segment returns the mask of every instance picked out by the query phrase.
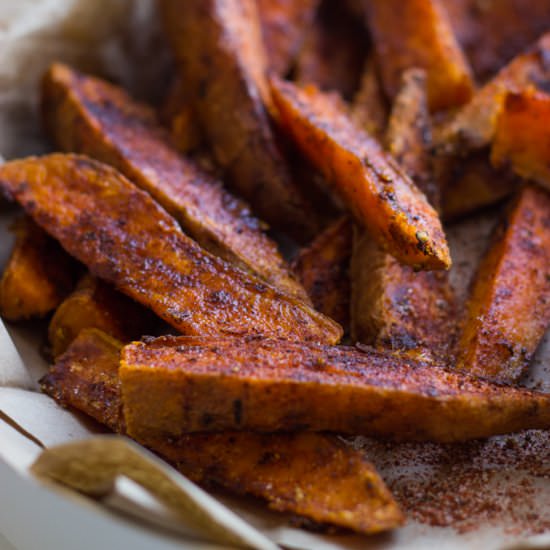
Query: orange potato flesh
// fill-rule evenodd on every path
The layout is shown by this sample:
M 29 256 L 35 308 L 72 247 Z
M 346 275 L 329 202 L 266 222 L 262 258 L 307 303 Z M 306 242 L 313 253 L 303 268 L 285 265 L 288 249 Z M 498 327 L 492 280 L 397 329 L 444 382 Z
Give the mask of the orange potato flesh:
M 529 89 L 521 93 L 508 93 L 498 120 L 491 150 L 491 162 L 495 167 L 508 166 L 519 176 L 535 181 L 550 191 L 550 130 L 547 125 L 550 115 L 550 95 Z
M 72 289 L 76 280 L 76 264 L 63 250 L 59 245 L 29 219 L 25 219 L 18 223 L 16 229 L 16 240 L 0 281 L 0 315 L 7 320 L 16 321 L 45 316 L 57 307 Z
M 336 321 L 343 327 L 345 332 L 349 332 L 350 285 L 349 278 L 349 266 L 351 254 L 352 236 L 352 224 L 348 217 L 344 217 L 332 224 L 324 231 L 307 247 L 301 250 L 293 265 L 294 270 L 311 299 L 316 309 Z
M 439 149 L 448 153 L 465 153 L 482 148 L 490 144 L 494 136 L 497 120 L 507 91 L 519 91 L 533 85 L 544 90 L 550 83 L 550 69 L 546 60 L 550 55 L 550 33 L 547 33 L 525 52 L 517 56 L 492 79 L 475 93 L 470 102 L 463 107 L 446 123 L 438 131 L 434 140 Z
M 267 60 L 263 44 L 258 10 L 255 0 L 161 0 L 159 6 L 167 37 L 173 49 L 181 76 L 189 91 L 190 97 L 207 142 L 211 145 L 213 156 L 225 171 L 234 189 L 249 203 L 260 218 L 302 241 L 306 240 L 318 230 L 318 222 L 312 208 L 293 180 L 270 124 L 268 113 L 273 110 L 268 84 L 266 80 Z
M 146 105 L 134 101 L 124 90 L 99 79 L 84 75 L 61 64 L 54 64 L 45 75 L 42 88 L 43 116 L 50 134 L 62 150 L 86 154 L 115 167 L 141 188 L 149 193 L 170 213 L 178 220 L 184 230 L 204 248 L 241 268 L 254 273 L 285 293 L 307 300 L 305 291 L 292 276 L 275 243 L 261 231 L 261 222 L 252 215 L 247 205 L 224 190 L 220 182 L 190 160 L 181 157 L 171 145 L 167 133 L 157 124 L 155 112 Z
M 550 321 L 550 193 L 533 185 L 522 190 L 506 218 L 497 230 L 490 248 L 479 267 L 468 303 L 467 316 L 458 349 L 459 353 L 457 368 L 478 375 L 504 382 L 515 382 L 525 371 Z
M 394 528 L 404 523 L 402 513 L 372 465 L 360 453 L 330 437 L 320 434 L 260 434 L 236 432 L 219 434 L 187 434 L 176 440 L 169 441 L 162 438 L 141 442 L 162 456 L 184 474 L 202 485 L 222 487 L 236 494 L 248 494 L 262 499 L 274 510 L 298 514 L 303 519 L 348 528 L 361 533 L 370 534 Z M 41 382 L 43 390 L 65 406 L 71 406 L 87 414 L 117 432 L 125 432 L 118 374 L 121 344 L 96 329 L 82 331 L 64 356 L 60 357 Z
M 56 357 L 65 352 L 71 343 L 83 329 L 96 328 L 123 342 L 128 342 L 150 332 L 154 325 L 154 319 L 150 312 L 117 291 L 107 284 L 88 275 L 79 284 L 76 290 L 72 293 L 59 305 L 49 324 L 48 335 L 52 356 Z
M 6 163 L 0 167 L 0 189 L 19 202 L 38 224 L 59 241 L 68 252 L 86 265 L 92 274 L 107 281 L 136 301 L 149 308 L 179 331 L 188 334 L 267 334 L 335 343 L 340 339 L 343 330 L 336 323 L 316 312 L 300 301 L 280 293 L 254 276 L 241 271 L 205 251 L 183 233 L 174 219 L 158 206 L 148 194 L 138 189 L 114 169 L 84 156 L 55 154 L 39 158 L 30 158 Z
M 385 153 L 376 141 L 354 125 L 333 98 L 312 87 L 300 89 L 290 83 L 274 78 L 272 84 L 274 100 L 279 111 L 281 124 L 307 157 L 321 170 L 353 214 L 357 222 L 366 228 L 379 245 L 403 263 L 425 269 L 447 269 L 451 262 L 445 237 L 437 214 L 411 180 L 391 157 Z
M 319 0 L 258 0 L 258 8 L 264 42 L 270 69 L 279 75 L 283 76 L 287 74 L 303 42 L 306 31 L 313 21 Z
M 550 428 L 550 395 L 498 385 L 411 359 L 363 347 L 362 352 L 357 349 L 252 337 L 240 338 L 162 337 L 143 343 L 133 343 L 124 348 L 121 355 L 120 377 L 128 435 L 138 438 L 177 437 L 189 432 L 235 430 L 268 432 L 287 431 L 333 431 L 339 433 L 372 435 L 401 440 L 461 441 L 532 428 Z
M 421 68 L 426 70 L 427 75 L 429 106 L 431 111 L 443 110 L 465 104 L 472 95 L 474 87 L 470 68 L 455 37 L 443 4 L 438 0 L 371 0 L 365 3 L 365 9 L 378 60 L 382 81 L 389 96 L 393 98 L 399 92 L 401 76 L 406 69 Z

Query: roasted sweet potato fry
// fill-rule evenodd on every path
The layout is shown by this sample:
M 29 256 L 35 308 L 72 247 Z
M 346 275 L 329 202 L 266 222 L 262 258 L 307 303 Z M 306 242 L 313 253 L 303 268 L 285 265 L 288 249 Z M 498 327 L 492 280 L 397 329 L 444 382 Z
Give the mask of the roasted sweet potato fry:
M 273 432 L 303 430 L 375 435 L 396 439 L 446 441 L 459 441 L 532 428 L 550 428 L 550 395 L 490 383 L 480 379 L 366 347 L 359 350 L 342 346 L 334 347 L 254 337 L 236 338 L 163 337 L 144 343 L 134 343 L 122 349 L 120 375 L 126 425 L 130 436 L 138 438 L 178 436 L 195 431 L 246 430 Z
M 312 23 L 320 0 L 258 0 L 258 7 L 264 42 L 270 69 L 281 76 L 285 76 L 290 69 L 304 39 L 305 32 Z
M 307 30 L 303 46 L 297 59 L 295 69 L 293 73 L 294 80 L 301 85 L 313 84 L 323 90 L 336 91 L 346 99 L 351 99 L 359 87 L 362 68 L 365 62 L 369 48 L 369 39 L 362 22 L 347 11 L 341 2 L 334 2 L 330 0 L 323 0 L 321 4 L 316 18 Z
M 351 331 L 352 341 L 373 345 L 377 347 L 437 360 L 443 363 L 450 362 L 456 335 L 456 311 L 454 295 L 447 272 L 415 272 L 411 267 L 400 264 L 392 257 L 382 251 L 365 230 L 355 227 L 351 263 Z
M 550 67 L 547 60 L 550 56 L 550 32 L 540 38 L 531 48 L 516 57 L 491 80 L 474 94 L 470 102 L 463 107 L 433 135 L 438 149 L 447 153 L 457 153 L 464 154 L 473 150 L 477 150 L 489 145 L 494 135 L 497 119 L 507 92 L 520 90 L 533 86 L 544 90 L 550 86 Z
M 507 93 L 497 124 L 491 151 L 491 163 L 497 167 L 509 166 L 515 173 L 524 178 L 535 181 L 550 190 L 550 129 L 547 125 L 550 115 L 550 95 L 536 91 L 532 88 L 520 93 Z
M 395 528 L 403 523 L 403 514 L 374 468 L 359 452 L 326 435 L 311 433 L 279 434 L 259 434 L 240 432 L 229 432 L 217 434 L 186 434 L 171 444 L 165 439 L 150 441 L 150 447 L 199 484 L 225 488 L 236 494 L 247 494 L 266 500 L 270 509 L 299 515 L 298 520 L 311 520 L 317 523 L 341 527 L 365 534 L 371 534 Z
M 455 330 L 455 307 L 454 294 L 449 282 L 448 272 L 415 272 L 412 268 L 400 264 L 377 245 L 366 230 L 356 227 L 354 233 L 351 266 L 352 293 L 351 300 L 351 328 L 352 340 L 384 348 L 448 362 L 451 356 Z M 420 189 L 424 191 L 434 206 L 439 206 L 439 188 L 433 173 L 430 153 L 431 141 L 431 127 L 426 98 L 425 73 L 417 68 L 404 72 L 402 89 L 394 102 L 386 134 L 387 148 Z
M 125 343 L 151 333 L 155 323 L 150 311 L 145 309 L 125 296 L 119 293 L 111 286 L 87 274 L 80 282 L 76 290 L 65 299 L 57 309 L 50 322 L 48 335 L 52 356 L 56 357 L 65 351 L 82 330 L 90 328 L 96 328 Z
M 143 104 L 135 102 L 123 90 L 97 78 L 86 76 L 60 64 L 54 64 L 46 74 L 43 81 L 43 113 L 47 128 L 59 147 L 66 151 L 87 154 L 118 169 L 137 185 L 149 193 L 180 222 L 182 228 L 204 248 L 238 266 L 257 275 L 285 293 L 307 300 L 307 294 L 290 273 L 275 244 L 261 230 L 261 224 L 251 213 L 246 205 L 223 189 L 220 183 L 190 160 L 182 158 L 170 144 L 168 136 L 158 124 L 153 110 Z
M 274 226 L 302 240 L 314 234 L 318 229 L 314 213 L 292 180 L 287 164 L 282 156 L 271 128 L 267 112 L 272 109 L 268 83 L 265 77 L 267 62 L 262 40 L 259 17 L 255 0 L 190 0 L 183 2 L 176 0 L 161 0 L 159 5 L 165 28 L 181 70 L 181 75 L 188 88 L 206 139 L 210 144 L 217 162 L 226 170 L 234 188 L 248 201 L 259 216 Z
M 431 153 L 432 141 L 432 127 L 427 102 L 426 71 L 419 69 L 407 69 L 402 76 L 402 85 L 394 100 L 386 131 L 385 140 L 386 148 L 411 178 L 417 186 L 426 196 L 431 205 L 440 210 L 440 191 L 438 183 L 434 178 Z
M 0 167 L 0 189 L 19 202 L 35 221 L 60 242 L 67 251 L 86 265 L 92 274 L 105 280 L 138 302 L 151 309 L 175 328 L 186 334 L 236 334 L 257 333 L 335 343 L 341 338 L 342 330 L 336 323 L 311 309 L 302 302 L 282 294 L 252 275 L 248 275 L 205 251 L 183 233 L 175 221 L 146 193 L 138 189 L 113 168 L 83 156 L 54 154 L 48 156 L 8 162 Z
M 116 432 L 124 432 L 124 426 L 118 374 L 122 343 L 104 332 L 95 328 L 84 328 L 75 338 L 66 351 L 56 361 L 55 365 L 50 368 L 48 374 L 40 381 L 42 390 L 63 405 L 72 407 L 85 413 Z
M 340 200 L 334 193 L 324 177 L 295 147 L 287 143 L 288 147 L 287 150 L 289 162 L 291 166 L 292 172 L 300 183 L 301 187 L 307 194 L 316 211 L 316 216 L 320 220 L 322 228 L 315 236 L 315 237 L 330 225 L 342 216 L 343 208 Z
M 440 170 L 437 178 L 442 188 L 442 217 L 446 220 L 452 220 L 463 217 L 476 211 L 495 204 L 507 197 L 520 188 L 521 182 L 508 169 L 495 169 L 490 165 L 488 148 L 473 152 L 464 157 L 448 157 L 439 159 Z
M 352 123 L 332 96 L 324 94 L 314 87 L 300 89 L 291 83 L 274 78 L 272 84 L 275 103 L 280 113 L 280 120 L 283 127 L 293 138 L 304 153 L 325 175 L 351 211 L 358 223 L 368 229 L 376 242 L 403 263 L 426 269 L 444 269 L 450 266 L 449 252 L 437 213 L 429 204 L 426 199 L 395 161 L 385 153 L 376 141 Z
M 162 456 L 183 473 L 202 485 L 223 487 L 237 494 L 249 494 L 265 500 L 271 509 L 293 513 L 316 522 L 350 528 L 362 533 L 375 533 L 401 525 L 403 517 L 396 503 L 371 464 L 366 461 L 362 454 L 325 435 L 317 434 L 293 434 L 265 435 L 237 432 L 219 434 L 190 434 L 173 441 L 161 438 L 141 442 Z M 43 390 L 61 403 L 78 409 L 118 432 L 125 432 L 118 375 L 120 344 L 97 330 L 84 330 L 41 381 Z
M 519 197 L 496 232 L 490 248 L 480 266 L 472 288 L 467 315 L 460 341 L 457 368 L 499 381 L 510 382 L 516 381 L 525 371 L 550 321 L 550 193 L 535 186 L 528 186 L 522 190 Z
M 377 139 L 382 140 L 387 123 L 388 115 L 388 106 L 380 83 L 376 66 L 374 56 L 370 56 L 366 62 L 363 71 L 359 88 L 353 99 L 351 106 L 351 118 L 355 124 Z
M 486 81 L 550 27 L 550 11 L 546 2 L 538 0 L 489 0 L 481 3 L 477 0 L 444 0 L 454 31 L 468 58 L 477 77 L 482 81 Z
M 197 150 L 203 143 L 203 138 L 201 129 L 195 113 L 190 95 L 181 77 L 177 76 L 172 83 L 165 98 L 159 114 L 164 125 L 169 128 L 171 140 L 178 151 L 183 154 L 187 154 Z M 46 82 L 43 86 L 43 99 L 46 103 L 45 109 L 49 108 L 48 104 L 49 87 L 46 76 Z M 54 71 L 50 68 L 49 76 Z M 47 113 L 45 118 L 48 119 Z
M 22 219 L 15 225 L 16 239 L 15 243 L 0 281 L 0 315 L 7 320 L 16 321 L 45 316 L 57 307 L 74 286 L 76 282 L 77 272 L 76 264 L 55 241 L 29 219 Z
M 427 74 L 429 106 L 432 112 L 458 106 L 468 102 L 474 89 L 471 70 L 454 35 L 443 4 L 438 0 L 371 0 L 364 3 L 368 23 L 373 39 L 382 81 L 389 96 L 393 98 L 399 92 L 402 73 L 409 68 L 421 68 L 426 70 Z
M 294 271 L 311 298 L 315 308 L 322 313 L 335 320 L 348 332 L 350 299 L 349 266 L 351 256 L 352 234 L 352 225 L 349 218 L 344 217 L 331 225 L 324 231 L 307 247 L 301 250 L 293 265 Z

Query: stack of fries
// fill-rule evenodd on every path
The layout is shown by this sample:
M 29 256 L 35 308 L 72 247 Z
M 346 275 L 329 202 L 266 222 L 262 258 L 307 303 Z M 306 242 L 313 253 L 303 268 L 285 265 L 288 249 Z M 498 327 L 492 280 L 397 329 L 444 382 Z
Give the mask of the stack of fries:
M 550 322 L 550 130 L 543 118 L 550 115 L 550 33 L 550 13 L 536 0 L 496 0 L 475 11 L 475 0 L 352 0 L 343 5 L 335 0 L 159 0 L 158 7 L 176 62 L 173 84 L 158 112 L 114 85 L 56 62 L 43 77 L 41 93 L 43 125 L 59 153 L 10 161 L 0 167 L 0 190 L 26 212 L 0 286 L 0 311 L 4 320 L 17 321 L 49 316 L 49 343 L 53 365 L 41 382 L 44 392 L 149 448 L 199 483 L 261 498 L 273 509 L 292 513 L 306 522 L 369 534 L 396 528 L 406 519 L 383 481 L 362 453 L 341 442 L 334 434 L 365 435 L 400 441 L 456 442 L 533 428 L 550 429 L 550 395 L 520 387 L 519 382 Z M 493 204 L 500 206 L 502 219 L 475 276 L 466 305 L 458 302 L 447 274 L 452 262 L 443 224 Z M 290 266 L 266 231 L 268 226 L 303 246 Z

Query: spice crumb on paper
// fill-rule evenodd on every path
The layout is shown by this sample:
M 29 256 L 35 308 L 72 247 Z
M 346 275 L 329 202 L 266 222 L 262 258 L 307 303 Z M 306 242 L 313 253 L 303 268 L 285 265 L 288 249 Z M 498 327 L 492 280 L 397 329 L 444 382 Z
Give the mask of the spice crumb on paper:
M 550 531 L 550 493 L 543 488 L 550 483 L 550 431 L 532 430 L 511 436 L 498 436 L 485 441 L 475 441 L 458 445 L 384 443 L 364 438 L 357 438 L 352 445 L 363 449 L 379 470 L 409 518 L 431 527 L 450 527 L 462 534 L 472 532 L 483 526 L 492 526 L 500 528 L 509 536 L 532 536 Z

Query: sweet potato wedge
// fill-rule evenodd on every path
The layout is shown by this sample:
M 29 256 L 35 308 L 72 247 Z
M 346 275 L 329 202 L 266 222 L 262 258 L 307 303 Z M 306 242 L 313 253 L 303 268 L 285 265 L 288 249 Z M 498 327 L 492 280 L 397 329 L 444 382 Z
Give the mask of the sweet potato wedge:
M 63 353 L 83 329 L 96 328 L 125 343 L 138 338 L 145 334 L 150 334 L 155 324 L 154 319 L 150 312 L 117 291 L 109 285 L 87 274 L 80 282 L 77 288 L 59 305 L 49 324 L 48 335 L 52 356 L 56 357 Z
M 436 358 L 443 362 L 449 362 L 454 341 L 455 325 L 455 300 L 447 272 L 416 272 L 408 266 L 400 264 L 377 245 L 366 230 L 356 227 L 354 231 L 351 265 L 352 294 L 351 299 L 351 327 L 352 341 L 430 358 Z M 426 195 L 434 206 L 439 206 L 439 187 L 434 177 L 430 153 L 431 141 L 431 125 L 427 106 L 424 70 L 412 69 L 404 72 L 402 89 L 395 99 L 386 133 L 387 148 L 417 185 Z
M 268 63 L 270 70 L 284 77 L 289 71 L 303 41 L 306 31 L 312 24 L 320 0 L 258 0 L 258 6 L 263 38 L 268 59 Z
M 146 193 L 138 189 L 116 170 L 84 156 L 54 154 L 43 157 L 8 162 L 0 167 L 0 190 L 19 202 L 40 226 L 57 239 L 68 252 L 86 265 L 92 274 L 109 282 L 131 298 L 149 308 L 179 331 L 189 334 L 235 334 L 260 333 L 335 343 L 341 338 L 342 330 L 336 323 L 311 309 L 302 302 L 280 293 L 257 278 L 233 267 L 205 251 L 183 233 L 175 221 Z
M 336 321 L 348 332 L 350 299 L 349 266 L 351 256 L 352 234 L 352 225 L 349 218 L 344 217 L 332 224 L 324 231 L 308 246 L 301 251 L 293 263 L 294 271 L 309 295 L 316 309 Z
M 70 406 L 86 414 L 116 432 L 124 432 L 124 424 L 118 374 L 120 359 L 120 352 L 123 344 L 108 334 L 96 328 L 84 328 L 75 338 L 66 351 L 59 357 L 40 382 L 43 391 L 65 406 Z
M 387 94 L 393 98 L 399 92 L 402 73 L 409 68 L 421 68 L 426 70 L 427 75 L 429 106 L 431 111 L 439 111 L 464 104 L 471 98 L 474 87 L 471 70 L 455 37 L 443 4 L 438 0 L 372 0 L 364 3 L 369 28 L 371 32 L 378 60 L 381 77 Z
M 514 382 L 524 373 L 550 321 L 550 193 L 535 186 L 529 186 L 523 189 L 501 225 L 497 229 L 489 250 L 481 263 L 473 284 L 468 304 L 467 316 L 459 343 L 457 368 L 478 375 L 504 382 Z
M 394 100 L 385 135 L 385 143 L 387 151 L 393 156 L 418 187 L 426 196 L 431 205 L 439 211 L 440 205 L 440 191 L 438 183 L 434 178 L 431 153 L 432 141 L 432 130 L 427 101 L 427 79 L 426 72 L 421 69 L 408 69 L 402 73 L 401 87 Z
M 550 67 L 547 61 L 550 55 L 550 33 L 547 33 L 525 52 L 517 56 L 492 79 L 475 93 L 470 102 L 460 109 L 449 121 L 442 125 L 434 135 L 435 144 L 440 151 L 454 154 L 458 153 L 463 155 L 471 151 L 480 149 L 490 144 L 494 136 L 497 120 L 507 91 L 517 91 L 533 86 L 543 90 L 550 86 Z
M 379 245 L 403 263 L 426 269 L 444 269 L 450 266 L 449 252 L 437 213 L 396 162 L 384 152 L 379 144 L 365 132 L 354 125 L 334 98 L 321 92 L 313 86 L 301 89 L 290 83 L 273 77 L 272 86 L 275 102 L 280 114 L 280 121 L 283 127 L 312 162 L 322 171 L 351 211 L 358 223 L 368 229 Z
M 143 343 L 134 343 L 123 348 L 119 372 L 128 434 L 137 438 L 179 436 L 184 433 L 196 431 L 245 430 L 273 432 L 280 431 L 332 431 L 351 434 L 367 434 L 405 440 L 459 441 L 526 429 L 550 427 L 550 395 L 490 383 L 480 379 L 366 347 L 359 350 L 342 346 L 335 347 L 255 337 L 235 338 L 163 337 Z
M 442 188 L 442 216 L 444 220 L 456 220 L 483 208 L 494 205 L 509 196 L 520 188 L 521 182 L 507 169 L 496 169 L 490 164 L 488 148 L 470 153 L 466 156 L 439 158 L 439 165 L 440 169 L 437 178 Z
M 507 93 L 497 124 L 491 150 L 491 163 L 497 167 L 508 166 L 518 175 L 523 178 L 535 181 L 550 191 L 550 166 L 548 162 L 550 158 L 550 130 L 547 126 L 550 114 L 550 95 L 536 91 L 532 88 L 519 93 Z
M 309 520 L 319 524 L 341 527 L 365 534 L 373 534 L 401 526 L 404 518 L 395 501 L 372 465 L 357 451 L 326 435 L 313 433 L 275 434 L 258 434 L 242 432 L 187 434 L 169 444 L 166 439 L 152 440 L 149 446 L 193 480 L 202 485 L 226 488 L 234 494 L 247 494 L 266 500 L 270 509 L 294 514 L 307 525 Z
M 367 534 L 383 531 L 401 525 L 403 516 L 388 490 L 370 463 L 366 461 L 362 453 L 344 445 L 331 437 L 319 434 L 259 434 L 236 432 L 219 434 L 190 434 L 171 441 L 161 438 L 141 442 L 162 456 L 184 474 L 202 485 L 222 487 L 236 494 L 246 494 L 261 498 L 274 510 L 290 512 L 316 522 L 349 528 Z M 43 390 L 65 406 L 71 406 L 87 414 L 117 432 L 125 433 L 118 374 L 120 350 L 120 343 L 94 329 L 82 331 L 69 349 L 55 364 L 41 382 Z
M 225 170 L 233 186 L 251 205 L 255 213 L 270 224 L 303 240 L 313 235 L 318 229 L 314 213 L 293 181 L 288 167 L 279 149 L 269 121 L 268 112 L 272 108 L 269 87 L 265 77 L 267 62 L 262 40 L 258 11 L 255 0 L 189 0 L 183 3 L 178 0 L 161 0 L 159 5 L 167 36 L 177 59 L 183 80 L 188 88 L 200 123 L 217 161 Z
M 481 4 L 476 0 L 444 0 L 454 31 L 470 62 L 477 78 L 484 82 L 493 75 L 550 27 L 550 11 L 547 4 L 538 0 L 490 0 Z
M 369 39 L 362 22 L 347 11 L 341 2 L 333 2 L 329 0 L 323 0 L 320 6 L 315 19 L 307 30 L 302 48 L 297 58 L 295 68 L 293 72 L 294 80 L 301 85 L 313 84 L 323 90 L 338 92 L 344 99 L 351 99 L 359 87 L 362 68 L 365 62 L 369 48 Z
M 262 232 L 260 221 L 253 216 L 246 205 L 223 189 L 222 184 L 190 160 L 182 158 L 171 145 L 167 133 L 157 124 L 155 112 L 146 105 L 136 102 L 121 89 L 99 79 L 84 75 L 62 64 L 54 64 L 45 75 L 42 89 L 43 115 L 46 127 L 58 146 L 65 151 L 86 154 L 115 167 L 141 188 L 149 193 L 170 213 L 178 220 L 184 230 L 204 248 L 241 268 L 257 275 L 285 293 L 307 300 L 307 295 L 291 274 L 278 250 L 277 245 Z
M 381 250 L 366 231 L 355 227 L 351 263 L 351 341 L 372 345 L 380 349 L 386 349 L 447 363 L 451 361 L 456 335 L 456 311 L 454 294 L 449 282 L 448 272 L 415 272 L 411 267 L 400 264 L 392 257 Z
M 163 124 L 169 129 L 171 140 L 177 150 L 182 154 L 187 154 L 196 151 L 203 143 L 202 131 L 193 108 L 192 100 L 186 86 L 181 77 L 176 76 L 170 86 L 167 94 L 159 111 L 160 118 Z M 48 100 L 46 99 L 49 93 L 48 84 L 43 83 L 43 102 Z M 45 118 L 47 122 L 48 117 L 46 114 Z M 52 71 L 50 67 L 50 76 Z
M 351 118 L 355 124 L 377 139 L 382 140 L 386 128 L 389 111 L 385 96 L 380 83 L 374 57 L 371 55 L 367 60 L 363 69 L 359 88 L 353 99 L 351 106 Z
M 16 321 L 42 317 L 56 308 L 75 285 L 77 274 L 77 265 L 55 241 L 29 219 L 19 220 L 15 226 L 16 240 L 0 281 L 0 314 L 5 320 Z

